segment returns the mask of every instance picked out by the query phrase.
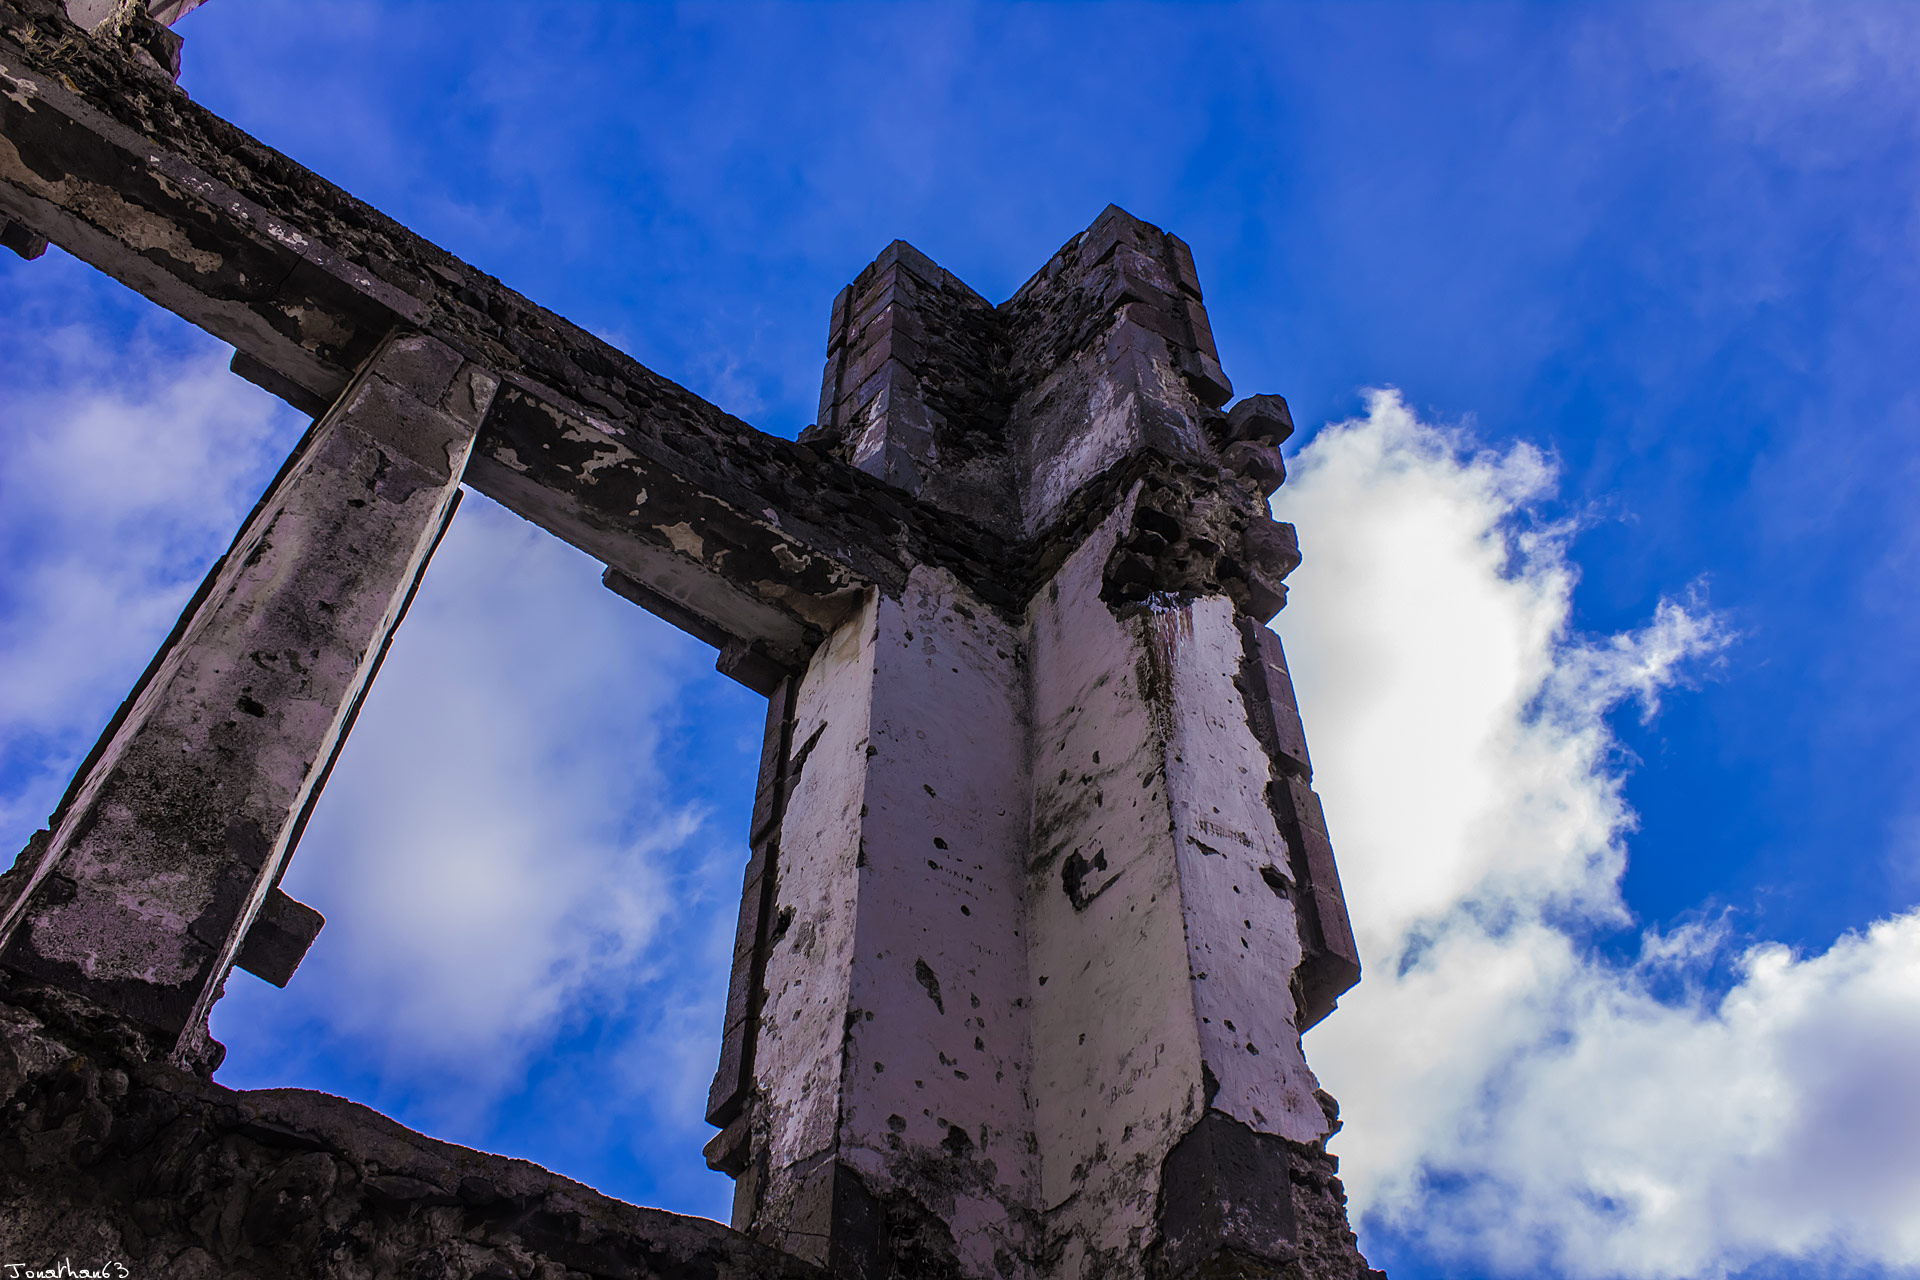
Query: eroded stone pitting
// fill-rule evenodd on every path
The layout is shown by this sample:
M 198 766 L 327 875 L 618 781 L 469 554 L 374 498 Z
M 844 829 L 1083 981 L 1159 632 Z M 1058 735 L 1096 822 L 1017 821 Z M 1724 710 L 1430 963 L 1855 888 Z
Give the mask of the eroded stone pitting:
M 630 1206 L 522 1160 L 489 1155 L 423 1137 L 356 1103 L 306 1090 L 233 1091 L 157 1059 L 157 1046 L 113 1012 L 72 994 L 0 975 L 0 1094 L 9 1106 L 0 1137 L 0 1257 L 92 1268 L 117 1259 L 131 1275 L 336 1280 L 430 1275 L 490 1278 L 579 1275 L 687 1280 L 826 1280 L 827 1273 L 710 1221 Z
M 437 248 L 189 102 L 167 74 L 179 44 L 129 0 L 89 37 L 54 0 L 0 0 L 0 243 L 30 256 L 45 237 L 237 346 L 234 371 L 320 417 L 11 874 L 0 920 L 0 1082 L 18 1103 L 0 1140 L 0 1183 L 17 1203 L 35 1169 L 55 1169 L 58 1193 L 19 1221 L 116 1233 L 218 1275 L 421 1274 L 421 1259 L 465 1275 L 803 1276 L 814 1263 L 844 1277 L 1363 1276 L 1325 1138 L 1338 1124 L 1298 1040 L 1359 973 L 1275 616 L 1299 553 L 1293 530 L 1267 515 L 1292 420 L 1279 396 L 1231 399 L 1187 245 L 1111 206 L 998 307 L 902 241 L 888 247 L 833 304 L 819 422 L 794 443 L 765 436 Z M 638 1221 L 552 1188 L 483 1193 L 447 1173 L 468 1161 L 357 1113 L 344 1127 L 214 1091 L 204 1016 L 235 960 L 284 983 L 321 922 L 276 885 L 464 481 L 604 562 L 607 586 L 716 647 L 718 669 L 770 697 L 706 1155 L 737 1181 L 733 1231 L 656 1214 Z M 184 1180 L 174 1172 L 186 1149 L 222 1153 Z

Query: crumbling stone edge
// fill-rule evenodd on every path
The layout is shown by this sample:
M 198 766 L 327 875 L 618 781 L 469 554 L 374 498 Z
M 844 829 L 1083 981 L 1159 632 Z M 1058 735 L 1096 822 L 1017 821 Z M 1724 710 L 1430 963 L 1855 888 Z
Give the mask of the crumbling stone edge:
M 307 1090 L 234 1091 L 162 1062 L 142 1031 L 71 992 L 0 977 L 0 1261 L 190 1280 L 245 1276 L 265 1280 L 455 1280 L 600 1280 L 822 1280 L 826 1273 L 713 1221 L 627 1205 L 526 1161 L 477 1152 L 422 1136 L 358 1103 Z

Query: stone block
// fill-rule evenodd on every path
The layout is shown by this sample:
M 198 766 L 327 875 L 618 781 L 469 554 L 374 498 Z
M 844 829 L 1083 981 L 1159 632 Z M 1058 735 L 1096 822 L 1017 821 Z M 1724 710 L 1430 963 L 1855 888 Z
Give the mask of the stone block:
M 1181 317 L 1171 312 L 1160 310 L 1145 302 L 1127 302 L 1119 308 L 1120 323 L 1137 326 L 1155 334 L 1174 347 L 1191 346 L 1189 330 Z
M 236 959 L 237 966 L 278 987 L 285 987 L 325 923 L 324 916 L 316 910 L 294 899 L 276 887 L 271 890 L 248 931 Z
M 770 696 L 774 690 L 789 674 L 789 668 L 770 653 L 762 642 L 730 638 L 721 646 L 714 667 L 719 673 L 764 696 Z
M 370 437 L 394 450 L 438 479 L 451 478 L 463 464 L 465 451 L 471 444 L 474 429 L 439 409 L 435 403 L 417 400 L 404 388 L 376 375 L 365 380 L 356 393 L 348 413 L 358 429 L 363 422 Z
M 1218 354 L 1205 307 L 1197 297 L 1183 296 L 1176 301 L 1183 318 L 1192 335 L 1192 345 L 1208 356 L 1218 361 Z
M 1169 259 L 1175 279 L 1181 290 L 1197 300 L 1204 299 L 1191 251 L 1186 242 L 1176 235 L 1168 232 L 1165 237 Z
M 1282 444 L 1293 434 L 1294 426 L 1285 398 L 1277 395 L 1263 394 L 1245 397 L 1228 411 L 1229 435 L 1230 440 L 1265 440 L 1276 445 Z
M 903 335 L 923 348 L 928 341 L 928 332 L 922 317 L 923 308 L 919 303 L 895 297 L 892 301 L 866 314 L 853 338 L 853 345 L 861 349 L 890 333 Z
M 1196 399 L 1209 408 L 1218 408 L 1233 397 L 1232 385 L 1216 358 L 1197 350 L 1180 352 L 1179 367 Z
M 1320 799 L 1306 780 L 1298 778 L 1288 778 L 1285 785 L 1291 818 L 1307 831 L 1316 832 L 1323 837 L 1327 836 L 1327 825 Z M 1309 880 L 1314 879 L 1310 870 L 1307 876 Z M 1327 867 L 1331 866 L 1329 849 Z
M 758 845 L 777 823 L 784 803 L 783 788 L 786 757 L 791 748 L 792 704 L 795 681 L 789 677 L 770 691 L 753 809 L 749 829 L 749 844 Z
M 881 272 L 896 265 L 915 276 L 926 284 L 938 286 L 946 275 L 945 271 L 923 253 L 906 241 L 897 239 L 890 244 L 875 259 L 869 270 Z
M 1157 254 L 1162 232 L 1110 203 L 1082 235 L 1076 253 L 1076 261 L 1081 271 L 1086 272 L 1105 261 L 1123 246 L 1147 253 Z
M 444 344 L 422 333 L 398 336 L 389 344 L 381 359 L 378 376 L 409 394 L 412 398 L 426 405 L 437 407 L 442 405 L 464 360 L 460 354 Z
M 1284 460 L 1277 446 L 1258 440 L 1240 440 L 1232 443 L 1222 453 L 1222 465 L 1258 485 L 1263 496 L 1270 497 L 1284 482 L 1286 475 Z
M 1113 269 L 1124 279 L 1154 291 L 1154 296 L 1142 300 L 1159 303 L 1163 300 L 1169 310 L 1178 310 L 1177 293 L 1178 286 L 1167 266 L 1153 246 L 1138 248 L 1124 244 L 1117 247 L 1112 258 Z
M 1122 245 L 1092 278 L 1098 282 L 1100 306 L 1112 310 L 1127 302 L 1141 302 L 1167 315 L 1180 315 L 1181 309 L 1174 286 L 1161 263 L 1138 250 Z M 1189 340 L 1183 335 L 1183 345 Z
M 1243 546 L 1247 568 L 1260 570 L 1271 582 L 1283 581 L 1302 561 L 1294 525 L 1258 517 L 1247 525 L 1243 537 Z
M 230 371 L 247 381 L 278 397 L 297 410 L 316 419 L 327 410 L 330 401 L 306 389 L 246 352 L 237 350 L 230 362 Z
M 709 1092 L 706 1117 L 710 1124 L 727 1125 L 738 1113 L 751 1091 L 754 1056 L 754 1027 L 765 939 L 766 913 L 771 894 L 771 855 L 768 845 L 755 850 L 745 869 L 723 1031 L 722 1051 Z
M 816 430 L 833 433 L 838 426 L 838 408 L 841 396 L 842 371 L 845 359 L 844 348 L 836 344 L 823 369 L 821 391 L 817 407 Z
M 861 340 L 853 349 L 846 377 L 846 382 L 863 387 L 888 363 L 897 363 L 910 372 L 920 364 L 924 353 L 915 341 L 891 326 L 877 328 L 868 335 L 863 335 Z
M 1251 639 L 1260 670 L 1261 684 L 1260 692 L 1264 699 L 1268 734 L 1262 735 L 1277 756 L 1276 763 L 1286 770 L 1310 780 L 1312 772 L 1304 731 L 1280 637 L 1267 627 L 1243 619 L 1243 633 Z
M 852 305 L 852 316 L 847 332 L 849 342 L 858 343 L 867 330 L 891 309 L 914 311 L 921 305 L 926 287 L 915 277 L 894 265 L 858 286 Z
M 1160 1253 L 1158 1272 L 1172 1280 L 1192 1280 L 1204 1276 L 1250 1274 L 1242 1269 L 1251 1264 L 1283 1265 L 1295 1260 L 1297 1231 L 1290 1178 L 1293 1160 L 1285 1140 L 1259 1132 L 1217 1111 L 1209 1110 L 1174 1147 L 1162 1163 L 1157 1221 Z
M 853 286 L 849 285 L 842 288 L 836 296 L 831 309 L 827 350 L 830 355 L 846 338 L 850 316 L 853 293 Z
M 1119 368 L 1128 357 L 1137 354 L 1166 364 L 1172 361 L 1169 332 L 1173 327 L 1164 315 L 1143 304 L 1134 303 L 1122 306 L 1117 321 L 1107 335 L 1103 350 L 1104 362 L 1114 370 L 1116 379 L 1124 379 L 1130 389 L 1138 386 L 1140 377 L 1137 367 L 1129 366 L 1123 373 Z
M 1288 593 L 1283 581 L 1278 580 L 1265 570 L 1257 566 L 1244 566 L 1244 572 L 1248 595 L 1248 616 L 1262 624 L 1267 623 L 1285 607 Z
M 1291 775 L 1275 786 L 1275 794 L 1284 817 L 1294 874 L 1303 889 L 1300 923 L 1303 954 L 1298 974 L 1300 1030 L 1304 1030 L 1326 1017 L 1335 1006 L 1338 997 L 1359 981 L 1361 966 L 1320 799 L 1303 778 Z
M 34 233 L 24 224 L 0 215 L 0 244 L 27 261 L 36 260 L 44 254 L 48 246 L 47 239 Z
M 198 8 L 206 0 L 149 0 L 149 12 L 155 21 L 171 25 L 187 14 Z
M 751 1113 L 743 1110 L 704 1146 L 703 1155 L 709 1168 L 736 1178 L 745 1172 L 751 1157 Z

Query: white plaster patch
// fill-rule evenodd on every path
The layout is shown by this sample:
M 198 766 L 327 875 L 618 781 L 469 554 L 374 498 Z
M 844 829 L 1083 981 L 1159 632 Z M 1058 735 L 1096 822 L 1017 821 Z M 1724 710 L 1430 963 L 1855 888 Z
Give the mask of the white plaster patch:
M 37 88 L 31 81 L 18 78 L 0 68 L 0 78 L 6 85 L 5 96 L 19 106 L 30 111 L 36 110 L 33 100 L 37 97 Z
M 666 537 L 670 545 L 677 551 L 698 560 L 704 559 L 704 541 L 688 522 L 682 522 L 669 526 L 660 526 L 657 531 Z

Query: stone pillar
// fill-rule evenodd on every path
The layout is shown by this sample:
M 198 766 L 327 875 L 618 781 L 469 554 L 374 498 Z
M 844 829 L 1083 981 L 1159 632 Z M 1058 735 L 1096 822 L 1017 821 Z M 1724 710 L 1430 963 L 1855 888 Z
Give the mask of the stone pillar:
M 1299 555 L 1291 527 L 1272 522 L 1265 501 L 1285 477 L 1278 446 L 1292 428 L 1282 399 L 1250 396 L 1230 410 L 1190 253 L 1179 240 L 1111 208 L 1006 303 L 991 309 L 910 246 L 894 244 L 836 301 L 820 423 L 802 438 L 1025 550 L 1016 609 L 993 609 L 947 572 L 918 567 L 898 599 L 879 592 L 818 650 L 798 683 L 774 696 L 723 1061 L 708 1119 L 725 1127 L 709 1159 L 738 1178 L 735 1225 L 850 1277 L 1021 1277 L 1358 1276 L 1362 1269 L 1323 1142 L 1337 1120 L 1302 1056 L 1300 1036 L 1359 975 L 1280 641 L 1268 628 Z
M 1028 1251 L 1034 1169 L 1028 1096 L 1023 853 L 1026 839 L 1024 682 L 1018 633 L 945 573 L 920 568 L 899 600 L 877 595 L 818 650 L 796 689 L 777 832 L 765 855 L 777 885 L 761 945 L 761 993 L 752 1058 L 756 1087 L 745 1118 L 738 1219 L 767 1241 L 851 1277 L 884 1277 L 913 1259 L 917 1275 L 994 1275 Z
M 818 423 L 801 435 L 801 443 L 822 445 L 846 462 L 947 510 L 961 511 L 989 526 L 1010 526 L 1018 508 L 1015 461 L 1007 447 L 1006 347 L 1004 322 L 981 296 L 904 241 L 895 241 L 837 297 L 833 306 Z
M 1121 562 L 1146 496 L 1139 489 L 1072 556 L 1032 606 L 1033 832 L 1028 896 L 1037 1142 L 1041 1154 L 1042 1198 L 1062 1258 L 1057 1276 L 1193 1275 L 1220 1258 L 1282 1264 L 1296 1251 L 1291 1181 L 1300 1154 L 1325 1138 L 1329 1122 L 1302 1054 L 1293 978 L 1301 961 L 1300 890 L 1287 841 L 1266 798 L 1278 771 L 1256 732 L 1240 689 L 1244 644 L 1233 600 L 1223 593 L 1184 598 L 1170 593 L 1115 610 L 1109 563 Z
M 462 471 L 498 380 L 432 338 L 390 338 L 307 435 L 186 611 L 172 636 L 81 770 L 60 809 L 11 871 L 0 922 L 0 964 L 21 975 L 78 992 L 161 1033 L 179 1059 L 212 1067 L 204 1052 L 206 1017 L 237 957 L 283 984 L 319 919 L 277 892 L 285 863 L 419 578 L 457 503 Z

